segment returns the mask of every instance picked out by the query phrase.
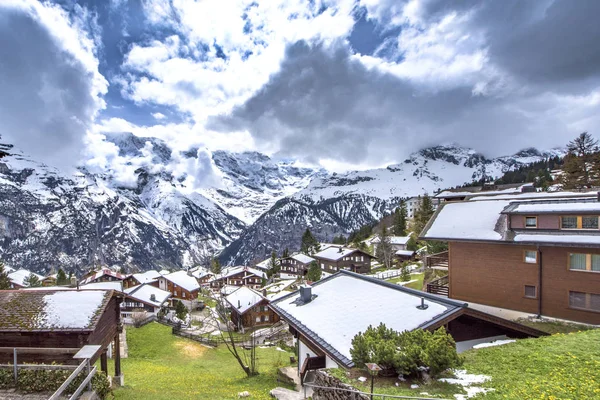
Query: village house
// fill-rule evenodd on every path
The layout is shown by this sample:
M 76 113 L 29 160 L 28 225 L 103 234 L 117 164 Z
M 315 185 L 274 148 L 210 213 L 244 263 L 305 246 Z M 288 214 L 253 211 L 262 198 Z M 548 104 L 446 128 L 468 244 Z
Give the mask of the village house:
M 462 201 L 474 197 L 488 196 L 505 195 L 518 195 L 522 193 L 535 193 L 536 189 L 532 183 L 499 184 L 488 183 L 481 185 L 465 187 L 454 189 L 445 190 L 435 195 L 434 198 L 438 204 L 444 202 Z
M 539 193 L 534 197 L 475 198 L 469 201 L 445 203 L 438 211 L 423 231 L 421 239 L 447 241 L 449 246 L 447 289 L 450 298 L 520 311 L 528 313 L 600 325 L 600 232 L 599 228 L 600 200 L 596 194 L 568 193 Z
M 55 286 L 56 286 L 57 282 L 57 275 L 55 272 L 54 274 L 50 274 L 44 277 L 41 282 L 42 282 L 42 286 L 46 287 Z
M 184 271 L 178 271 L 160 276 L 158 279 L 160 289 L 171 293 L 173 299 L 181 300 L 189 307 L 194 307 L 196 303 L 200 290 L 200 286 L 195 278 Z
M 32 274 L 37 277 L 41 286 L 44 277 L 40 275 L 25 269 L 19 269 L 9 273 L 8 277 L 11 283 L 11 289 L 18 289 L 23 288 L 28 286 L 26 282 L 27 278 Z
M 80 284 L 83 285 L 91 283 L 105 282 L 118 281 L 123 281 L 128 277 L 125 275 L 114 271 L 108 268 L 102 268 L 87 274 L 80 280 Z
M 407 218 L 410 219 L 414 218 L 416 212 L 420 207 L 422 199 L 421 195 L 415 197 L 411 197 L 405 200 L 406 207 L 407 211 Z M 430 197 L 434 211 L 440 205 L 440 199 L 436 196 L 432 196 L 434 197 Z
M 279 259 L 280 265 L 280 270 L 279 274 L 281 279 L 293 279 L 305 276 L 310 268 L 310 264 L 317 261 L 313 258 L 302 253 L 298 253 L 290 256 Z
M 215 274 L 203 268 L 198 267 L 190 270 L 191 275 L 195 277 L 200 285 L 203 286 L 207 285 L 211 279 Z
M 240 287 L 243 286 L 247 286 L 254 289 L 258 289 L 262 287 L 263 279 L 266 279 L 266 274 L 263 272 L 249 267 L 239 266 L 225 269 L 220 275 L 216 275 L 209 281 L 211 289 L 219 289 L 225 285 L 236 286 Z
M 231 310 L 231 320 L 236 330 L 240 330 L 274 324 L 279 321 L 279 316 L 272 311 L 269 307 L 269 300 L 256 291 L 245 286 L 242 286 L 224 298 Z
M 108 374 L 107 355 L 109 346 L 114 343 L 115 376 L 121 376 L 119 334 L 122 329 L 120 322 L 119 304 L 121 299 L 113 291 L 95 290 L 80 290 L 61 288 L 61 290 L 10 290 L 0 291 L 0 341 L 2 348 L 32 348 L 27 351 L 17 352 L 18 363 L 47 363 L 71 364 L 81 362 L 73 359 L 73 354 L 86 345 L 96 345 L 100 346 L 97 352 L 91 355 L 92 365 L 100 358 L 100 369 Z M 0 351 L 0 362 L 5 364 L 13 361 L 13 349 L 9 353 Z
M 406 250 L 406 246 L 409 240 L 410 240 L 410 236 L 388 236 L 390 246 L 394 252 L 401 250 Z M 380 242 L 380 238 L 381 237 L 377 236 L 370 241 L 373 246 L 373 250 L 375 253 Z
M 341 246 L 331 246 L 311 256 L 318 262 L 318 264 L 323 271 L 331 273 L 343 270 L 348 270 L 359 273 L 369 273 L 371 270 L 371 261 L 374 257 L 370 255 L 370 254 L 359 249 L 349 248 Z
M 123 281 L 123 286 L 125 289 L 133 287 L 138 285 L 145 284 L 149 284 L 158 287 L 158 279 L 161 275 L 158 271 L 151 270 L 141 273 L 135 273 L 127 276 Z
M 364 332 L 369 326 L 377 326 L 381 323 L 399 332 L 418 329 L 433 331 L 443 326 L 455 340 L 459 352 L 470 348 L 476 344 L 500 339 L 513 338 L 536 337 L 545 334 L 534 329 L 472 309 L 467 304 L 407 288 L 378 279 L 343 270 L 310 286 L 303 286 L 300 290 L 271 302 L 271 308 L 290 326 L 290 330 L 297 340 L 298 350 L 298 370 L 301 377 L 310 369 L 329 368 L 354 368 L 350 352 L 352 339 L 360 332 Z M 353 306 L 345 307 L 350 301 Z
M 171 296 L 170 292 L 161 289 L 149 283 L 147 283 L 133 287 L 124 290 L 124 299 L 121 305 L 121 313 L 123 317 L 130 317 L 133 312 L 138 311 L 143 311 L 147 313 L 157 315 L 160 310 L 168 304 L 168 301 Z

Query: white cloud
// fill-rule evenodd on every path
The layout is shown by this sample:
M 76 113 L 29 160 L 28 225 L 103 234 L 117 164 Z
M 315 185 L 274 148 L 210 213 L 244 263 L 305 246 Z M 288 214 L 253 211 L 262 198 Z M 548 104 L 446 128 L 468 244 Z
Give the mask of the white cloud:
M 166 118 L 167 117 L 163 114 L 159 112 L 155 112 L 157 113 L 152 113 L 152 116 L 157 120 L 162 120 Z

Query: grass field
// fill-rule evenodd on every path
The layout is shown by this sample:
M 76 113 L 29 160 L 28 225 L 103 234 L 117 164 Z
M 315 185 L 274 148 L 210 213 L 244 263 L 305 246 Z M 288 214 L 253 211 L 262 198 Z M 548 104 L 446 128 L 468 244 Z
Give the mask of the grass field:
M 423 281 L 424 275 L 423 273 L 420 273 L 416 274 L 411 274 L 411 280 L 416 279 L 416 281 L 405 285 L 403 286 L 410 288 L 418 290 L 422 290 L 423 286 Z M 388 279 L 385 281 L 392 283 L 401 283 L 402 281 L 401 277 L 396 277 L 394 278 Z
M 169 399 L 237 399 L 238 392 L 247 391 L 251 393 L 253 399 L 270 399 L 269 392 L 272 388 L 282 385 L 277 382 L 277 367 L 289 365 L 290 354 L 273 348 L 257 349 L 259 375 L 248 379 L 237 362 L 224 346 L 214 349 L 205 347 L 193 341 L 173 336 L 170 328 L 156 323 L 152 323 L 140 329 L 128 328 L 127 334 L 129 357 L 121 361 L 126 386 L 113 391 L 116 399 Z
M 488 375 L 492 380 L 475 386 L 495 389 L 476 398 L 493 400 L 504 399 L 542 399 L 555 400 L 562 399 L 585 400 L 600 399 L 600 328 L 576 333 L 558 334 L 537 339 L 526 339 L 501 346 L 472 350 L 464 353 L 464 368 L 468 373 Z M 417 395 L 424 392 L 440 397 L 453 398 L 453 394 L 462 392 L 459 387 L 438 382 L 431 385 L 422 385 L 417 389 L 410 389 L 409 382 L 396 387 L 392 379 L 377 378 L 375 393 L 382 393 L 402 395 Z M 333 373 L 366 392 L 370 381 L 362 384 L 355 379 L 356 372 L 349 377 L 343 371 L 339 370 Z

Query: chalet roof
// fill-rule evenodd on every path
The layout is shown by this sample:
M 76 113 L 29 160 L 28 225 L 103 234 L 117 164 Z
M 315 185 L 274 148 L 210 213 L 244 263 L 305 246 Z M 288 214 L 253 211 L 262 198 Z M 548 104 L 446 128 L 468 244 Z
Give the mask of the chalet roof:
M 503 212 L 509 214 L 563 214 L 587 214 L 589 213 L 596 214 L 600 213 L 600 203 L 595 199 L 583 200 L 560 201 L 549 201 L 521 202 L 512 204 Z
M 141 284 L 148 283 L 154 281 L 155 281 L 162 275 L 157 271 L 153 270 L 150 270 L 145 272 L 132 274 L 131 276 L 135 279 Z
M 337 261 L 348 255 L 358 252 L 367 255 L 371 257 L 369 254 L 362 251 L 358 249 L 342 247 L 334 247 L 332 246 L 321 251 L 313 255 L 315 258 L 326 259 L 326 260 Z
M 22 287 L 26 286 L 24 282 L 26 278 L 30 276 L 32 273 L 31 271 L 24 269 L 20 269 L 15 271 L 8 274 L 8 277 L 12 283 Z M 40 281 L 41 282 L 44 278 L 44 277 L 38 274 L 34 273 L 33 273 Z
M 435 195 L 434 198 L 457 198 L 478 195 L 487 196 L 501 194 L 515 194 L 522 193 L 524 189 L 533 187 L 533 183 L 517 183 L 515 184 L 507 184 L 493 185 L 493 187 L 487 186 L 483 189 L 482 186 L 472 186 L 454 189 L 445 190 Z
M 123 292 L 123 286 L 122 281 L 110 281 L 108 282 L 94 282 L 84 285 L 80 285 L 80 289 L 85 290 L 112 290 L 120 292 Z
M 265 299 L 261 294 L 254 290 L 245 286 L 242 286 L 224 298 L 238 314 L 244 314 L 254 306 L 259 303 Z
M 112 295 L 113 291 L 89 290 L 44 290 L 10 290 L 8 291 L 0 291 L 0 331 L 89 331 L 94 330 Z
M 161 307 L 166 300 L 171 297 L 171 293 L 158 288 L 149 284 L 143 284 L 129 288 L 124 291 L 127 296 L 128 297 L 140 302 L 153 306 L 157 307 Z M 154 300 L 151 299 L 154 294 Z
M 445 203 L 438 209 L 421 234 L 421 238 L 427 240 L 496 242 L 528 244 L 554 244 L 566 246 L 600 246 L 600 232 L 590 231 L 538 230 L 530 230 L 526 232 L 509 229 L 506 213 L 510 213 L 512 209 L 529 206 L 521 209 L 529 210 L 538 209 L 559 209 L 564 203 L 564 209 L 587 208 L 589 195 L 585 196 L 574 202 L 572 198 L 559 200 L 554 199 L 543 201 L 536 200 L 528 201 L 509 199 L 498 200 L 493 198 L 486 200 Z
M 351 342 L 355 335 L 366 330 L 370 326 L 378 326 L 382 321 L 387 327 L 398 331 L 413 330 L 419 328 L 425 328 L 463 308 L 466 304 L 386 282 L 381 280 L 346 271 L 341 271 L 312 285 L 313 300 L 305 304 L 299 303 L 299 291 L 271 302 L 271 307 L 292 326 L 300 331 L 340 363 L 349 368 L 353 366 L 350 353 Z M 421 303 L 423 297 L 428 307 L 423 310 L 417 308 Z
M 214 275 L 212 272 L 207 270 L 203 268 L 196 268 L 192 270 L 190 270 L 190 272 L 196 279 L 200 279 L 210 275 L 210 276 Z
M 389 236 L 389 238 L 390 244 L 395 245 L 404 245 L 410 240 L 410 236 Z M 371 240 L 371 243 L 376 244 L 380 243 L 380 237 L 376 237 Z
M 288 258 L 293 259 L 303 264 L 309 264 L 314 261 L 316 261 L 315 259 L 307 255 L 300 253 L 296 254 L 294 254 L 288 257 L 285 257 Z M 284 259 L 286 259 L 285 258 L 281 258 Z
M 180 287 L 190 292 L 201 289 L 198 282 L 195 277 L 191 276 L 185 271 L 177 271 L 172 273 L 164 275 L 161 277 L 168 280 Z
M 271 257 L 268 258 L 256 264 L 255 265 L 256 268 L 262 270 L 268 270 L 270 267 Z
M 244 266 L 238 266 L 234 267 L 228 268 L 222 272 L 222 274 L 216 276 L 211 279 L 211 281 L 216 280 L 222 280 L 241 273 L 248 273 L 245 275 L 251 275 L 249 274 L 255 275 L 261 278 L 266 277 L 265 273 L 259 270 L 252 268 Z
M 404 256 L 412 256 L 415 252 L 416 251 L 406 250 L 399 250 L 395 252 L 395 255 Z
M 116 272 L 108 268 L 103 268 L 97 271 L 96 271 L 91 275 L 81 281 L 81 284 L 85 284 L 93 282 L 93 281 L 102 277 L 106 275 L 109 276 L 113 277 L 119 280 L 123 280 L 127 278 L 127 276 L 118 272 Z

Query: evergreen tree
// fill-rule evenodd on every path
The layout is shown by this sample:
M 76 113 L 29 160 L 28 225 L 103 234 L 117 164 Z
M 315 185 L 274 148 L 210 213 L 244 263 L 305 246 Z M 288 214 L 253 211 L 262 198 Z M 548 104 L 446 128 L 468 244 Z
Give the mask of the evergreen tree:
M 277 260 L 277 255 L 275 251 L 273 250 L 271 254 L 271 258 L 269 264 L 269 268 L 267 271 L 267 277 L 269 278 L 273 277 L 279 272 L 280 268 L 280 266 Z
M 338 244 L 345 245 L 346 243 L 346 238 L 342 235 L 338 235 L 340 236 L 334 236 L 332 243 L 334 244 Z
M 67 285 L 70 283 L 66 275 L 65 271 L 61 268 L 60 267 L 57 273 L 56 283 L 60 286 Z
M 390 238 L 387 232 L 387 226 L 383 225 L 378 235 L 379 241 L 376 248 L 375 256 L 387 269 L 391 268 L 393 261 L 394 252 L 392 247 Z
M 23 282 L 26 287 L 38 287 L 42 286 L 42 283 L 37 276 L 32 273 L 27 277 L 25 278 Z
M 211 272 L 216 275 L 217 275 L 221 273 L 221 267 L 220 262 L 218 258 L 214 257 L 211 264 Z
M 315 282 L 320 280 L 322 275 L 322 272 L 318 265 L 316 261 L 311 262 L 311 263 L 307 273 L 306 278 L 308 281 Z
M 8 272 L 4 270 L 4 265 L 0 260 L 0 290 L 5 290 L 10 289 L 11 285 L 11 284 L 10 280 L 8 276 Z
M 304 233 L 301 240 L 301 252 L 308 255 L 311 255 L 320 251 L 320 245 L 318 241 L 314 237 L 308 228 L 307 228 Z
M 394 216 L 394 235 L 399 236 L 406 236 L 407 214 L 406 204 L 402 199 L 399 206 L 396 210 Z
M 188 311 L 184 304 L 179 300 L 177 300 L 175 312 L 176 312 L 176 317 L 183 321 L 184 321 L 188 313 Z
M 282 257 L 282 258 L 286 258 L 289 257 L 289 249 L 286 247 L 283 252 Z
M 419 206 L 414 215 L 414 230 L 417 234 L 421 233 L 425 226 L 429 221 L 434 212 L 433 205 L 430 197 L 426 193 L 421 199 Z
M 592 187 L 600 183 L 600 155 L 597 140 L 593 139 L 589 133 L 584 132 L 567 144 L 568 153 L 564 161 L 563 172 L 561 176 L 561 183 L 564 189 L 579 189 Z
M 411 234 L 406 244 L 406 249 L 411 251 L 415 251 L 418 250 L 418 245 L 414 235 Z

